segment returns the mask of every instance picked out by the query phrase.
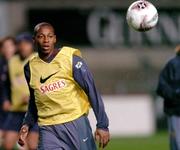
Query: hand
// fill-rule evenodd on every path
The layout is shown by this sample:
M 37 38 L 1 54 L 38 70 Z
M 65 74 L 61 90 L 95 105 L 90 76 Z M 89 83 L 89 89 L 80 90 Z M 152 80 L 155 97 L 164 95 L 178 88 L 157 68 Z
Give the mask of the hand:
M 109 131 L 108 131 L 101 129 L 96 129 L 95 134 L 95 140 L 99 142 L 99 148 L 103 148 L 107 145 L 110 140 L 110 135 Z
M 18 144 L 22 146 L 24 145 L 29 131 L 29 127 L 27 125 L 23 125 L 21 128 L 20 132 L 19 133 L 19 139 Z
M 9 100 L 5 100 L 3 103 L 3 106 L 2 107 L 4 111 L 9 111 L 11 108 L 11 104 Z
M 23 96 L 22 99 L 22 104 L 28 104 L 29 100 L 29 96 Z

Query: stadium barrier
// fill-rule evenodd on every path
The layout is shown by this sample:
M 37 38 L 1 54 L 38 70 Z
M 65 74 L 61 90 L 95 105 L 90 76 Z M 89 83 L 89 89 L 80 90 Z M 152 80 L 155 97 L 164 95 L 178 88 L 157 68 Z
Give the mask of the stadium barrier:
M 156 127 L 155 123 L 155 119 L 154 106 L 152 98 L 148 95 L 127 95 L 123 96 L 103 96 L 103 99 L 105 104 L 105 108 L 109 118 L 109 122 L 110 126 L 109 127 L 111 134 L 112 137 L 141 136 L 149 136 L 155 133 Z M 89 118 L 92 128 L 93 132 L 94 132 L 96 125 L 95 117 L 92 111 L 92 109 L 89 114 Z

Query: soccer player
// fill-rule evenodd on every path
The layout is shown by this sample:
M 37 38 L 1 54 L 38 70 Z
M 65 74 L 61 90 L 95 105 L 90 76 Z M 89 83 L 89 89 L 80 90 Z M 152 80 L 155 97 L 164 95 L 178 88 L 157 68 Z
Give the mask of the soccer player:
M 6 103 L 10 102 L 9 103 L 10 107 L 9 108 L 9 112 L 6 121 L 4 125 L 5 134 L 3 144 L 3 148 L 7 150 L 12 150 L 18 140 L 18 133 L 21 127 L 23 120 L 25 114 L 27 110 L 27 104 L 29 100 L 29 93 L 28 86 L 25 79 L 23 69 L 24 65 L 32 55 L 33 49 L 33 45 L 32 36 L 27 33 L 23 34 L 19 35 L 16 39 L 18 54 L 14 56 L 9 60 L 8 69 L 8 76 L 9 74 L 11 92 L 10 93 L 10 101 L 8 101 Z M 33 128 L 32 129 L 32 133 L 31 131 L 27 140 L 27 144 L 28 149 L 33 150 L 37 149 L 38 135 L 38 129 L 37 125 Z M 7 88 L 3 88 L 3 90 L 5 89 Z
M 86 64 L 82 58 L 79 50 L 68 47 L 63 47 L 58 50 L 55 48 L 56 38 L 55 32 L 53 27 L 51 24 L 43 22 L 35 26 L 34 31 L 34 43 L 38 52 L 38 56 L 29 61 L 24 68 L 26 79 L 30 89 L 31 96 L 27 114 L 26 114 L 23 125 L 20 132 L 19 144 L 23 145 L 29 129 L 38 120 L 40 136 L 38 149 L 41 150 L 88 150 L 96 150 L 96 147 L 91 128 L 87 116 L 90 106 L 93 108 L 97 121 L 97 128 L 95 134 L 95 139 L 99 141 L 99 146 L 104 147 L 108 144 L 110 137 L 108 127 L 108 120 L 101 97 L 96 88 L 91 74 Z
M 168 119 L 168 123 L 170 139 L 170 149 L 173 150 L 180 150 L 180 46 L 177 46 L 176 49 L 176 56 L 170 60 L 168 62 L 165 66 L 161 72 L 159 77 L 159 81 L 157 89 L 157 94 L 164 98 L 164 108 L 165 114 L 166 114 Z
M 0 47 L 2 56 L 0 58 L 0 148 L 2 143 L 3 138 L 4 130 L 3 128 L 5 120 L 7 116 L 7 111 L 10 105 L 7 104 L 10 104 L 2 101 L 7 100 L 9 101 L 10 97 L 10 89 L 8 88 L 10 84 L 10 83 L 9 79 L 7 75 L 8 67 L 8 63 L 9 59 L 13 56 L 16 51 L 15 39 L 13 37 L 7 36 L 9 37 L 4 37 L 0 42 Z M 4 88 L 7 89 L 6 91 L 2 92 Z

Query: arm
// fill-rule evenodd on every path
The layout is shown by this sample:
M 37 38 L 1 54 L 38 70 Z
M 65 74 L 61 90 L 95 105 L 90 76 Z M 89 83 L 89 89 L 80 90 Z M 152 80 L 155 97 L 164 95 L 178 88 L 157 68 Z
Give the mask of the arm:
M 102 99 L 100 95 L 95 86 L 95 84 L 92 75 L 89 70 L 86 64 L 83 59 L 77 56 L 73 56 L 73 75 L 74 79 L 81 87 L 85 92 L 89 98 L 89 100 L 95 114 L 97 122 L 97 128 L 95 134 L 95 138 L 99 141 L 100 145 L 100 147 L 105 147 L 109 141 L 110 137 L 108 129 L 109 123 L 108 117 L 107 117 Z
M 2 86 L 1 84 L 2 88 L 2 98 L 3 102 L 7 100 L 8 101 L 10 102 L 10 85 L 9 72 L 7 71 L 8 72 L 3 72 L 2 76 L 5 76 L 3 77 L 4 79 L 2 81 Z
M 29 130 L 37 121 L 38 116 L 37 115 L 37 109 L 35 103 L 34 91 L 30 86 L 29 84 L 30 80 L 30 72 L 29 63 L 27 63 L 24 68 L 24 72 L 27 83 L 29 87 L 30 94 L 30 98 L 28 106 L 28 109 L 25 115 L 23 122 L 23 124 L 19 133 L 19 140 L 18 142 L 22 147 L 25 143 L 25 141 L 28 134 Z
M 100 129 L 108 130 L 108 127 L 109 123 L 108 118 L 105 111 L 103 102 L 101 97 L 95 86 L 94 81 L 92 75 L 89 70 L 85 62 L 80 57 L 76 56 L 74 56 L 73 59 L 73 76 L 75 80 L 82 88 L 85 92 L 89 98 L 89 100 L 95 114 L 97 121 L 97 128 L 102 128 Z
M 37 121 L 37 108 L 35 104 L 34 90 L 31 88 L 29 84 L 30 80 L 30 72 L 29 63 L 27 63 L 24 68 L 24 72 L 25 76 L 29 89 L 30 94 L 30 98 L 28 106 L 28 109 L 24 118 L 23 123 L 24 124 L 29 125 L 27 126 L 32 127 Z
M 176 98 L 176 92 L 171 85 L 173 80 L 172 77 L 173 79 L 173 67 L 169 62 L 164 68 L 160 74 L 159 79 L 157 90 L 157 94 L 164 98 L 164 99 L 169 100 L 175 100 Z
M 11 107 L 10 94 L 10 80 L 8 66 L 7 60 L 6 62 L 5 60 L 1 62 L 1 66 L 2 66 L 0 74 L 1 80 L 1 90 L 2 92 L 1 91 L 2 96 L 1 94 L 2 107 L 4 111 L 9 111 Z

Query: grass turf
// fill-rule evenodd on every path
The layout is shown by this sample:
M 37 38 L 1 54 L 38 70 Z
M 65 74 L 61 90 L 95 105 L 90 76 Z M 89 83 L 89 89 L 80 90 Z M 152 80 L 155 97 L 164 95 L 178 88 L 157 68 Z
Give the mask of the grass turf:
M 105 150 L 169 150 L 169 145 L 168 136 L 167 132 L 159 132 L 153 136 L 147 137 L 142 138 L 144 137 L 138 138 L 140 137 L 134 138 L 112 138 L 110 142 Z M 16 148 L 15 150 L 17 150 Z M 1 150 L 1 147 L 0 149 Z
M 140 137 L 134 138 L 112 138 L 110 142 L 105 150 L 169 150 L 169 145 L 168 136 L 167 132 L 158 132 L 158 133 L 154 135 L 149 137 L 139 138 Z

